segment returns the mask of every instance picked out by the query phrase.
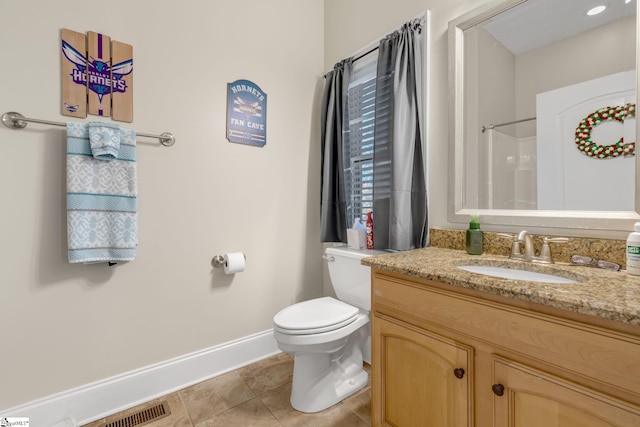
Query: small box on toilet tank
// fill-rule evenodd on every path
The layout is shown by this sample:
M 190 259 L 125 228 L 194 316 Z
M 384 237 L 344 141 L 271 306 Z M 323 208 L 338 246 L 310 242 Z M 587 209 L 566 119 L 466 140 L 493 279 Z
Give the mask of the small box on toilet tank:
M 366 229 L 365 225 L 361 223 L 360 218 L 355 218 L 354 223 L 352 228 L 347 229 L 347 244 L 348 248 L 358 250 L 367 248 L 366 239 Z
M 366 231 L 361 229 L 351 228 L 347 230 L 347 242 L 348 248 L 353 249 L 366 249 Z

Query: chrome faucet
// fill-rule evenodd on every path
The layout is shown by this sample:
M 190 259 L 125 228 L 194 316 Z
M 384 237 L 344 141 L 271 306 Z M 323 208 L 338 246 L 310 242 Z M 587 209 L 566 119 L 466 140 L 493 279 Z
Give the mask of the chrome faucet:
M 534 248 L 532 235 L 526 230 L 522 230 L 518 235 L 516 239 L 522 244 L 524 245 L 523 252 L 521 255 L 522 259 L 528 261 L 532 261 L 535 256 L 535 252 Z M 513 250 L 512 253 L 513 256 Z
M 533 241 L 533 235 L 525 230 L 523 230 L 516 235 L 501 233 L 496 234 L 500 237 L 513 239 L 511 253 L 509 257 L 511 259 L 540 263 L 550 264 L 554 263 L 549 245 L 549 242 L 563 243 L 568 242 L 568 238 L 560 237 L 553 238 L 549 237 L 544 237 L 539 256 L 536 256 Z

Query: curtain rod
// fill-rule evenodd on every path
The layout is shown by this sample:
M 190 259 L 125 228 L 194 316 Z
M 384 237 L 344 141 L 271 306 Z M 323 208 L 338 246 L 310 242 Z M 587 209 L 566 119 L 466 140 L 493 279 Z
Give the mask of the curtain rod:
M 358 54 L 359 53 L 354 54 L 351 58 L 353 62 L 357 61 L 379 49 L 379 44 L 382 39 L 387 36 L 382 36 L 378 40 L 371 43 L 372 47 L 368 49 L 365 46 L 365 52 Z M 426 19 L 427 12 L 425 10 L 408 21 L 407 23 L 411 22 L 417 19 Z M 328 72 L 323 75 L 323 78 L 326 78 Z
M 354 62 L 370 54 L 379 49 L 379 45 L 377 45 L 375 46 L 361 54 L 354 57 L 352 59 Z
M 373 47 L 358 55 L 351 58 L 352 60 L 352 62 L 354 62 L 374 52 L 379 49 L 379 45 L 377 45 Z M 327 73 L 323 75 L 323 78 L 326 78 L 329 72 L 327 72 Z
M 28 122 L 57 126 L 66 127 L 66 123 L 32 118 L 28 118 L 17 112 L 8 112 L 2 115 L 2 121 L 4 125 L 12 129 L 22 129 L 26 127 Z M 158 139 L 161 144 L 168 147 L 173 145 L 175 142 L 175 138 L 173 134 L 166 132 L 158 135 L 136 132 L 136 136 Z
M 509 125 L 515 124 L 528 121 L 536 120 L 536 117 L 529 117 L 531 118 L 527 118 L 508 122 L 497 124 L 490 124 L 486 126 L 484 124 L 481 128 L 481 132 L 484 133 L 486 130 L 495 129 L 493 128 Z

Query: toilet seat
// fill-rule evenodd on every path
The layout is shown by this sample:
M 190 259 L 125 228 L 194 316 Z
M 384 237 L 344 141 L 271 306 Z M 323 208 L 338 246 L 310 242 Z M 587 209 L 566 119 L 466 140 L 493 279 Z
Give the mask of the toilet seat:
M 330 297 L 324 297 L 297 303 L 282 310 L 274 316 L 274 329 L 284 334 L 293 335 L 315 334 L 332 331 L 343 327 L 355 321 L 360 309 Z

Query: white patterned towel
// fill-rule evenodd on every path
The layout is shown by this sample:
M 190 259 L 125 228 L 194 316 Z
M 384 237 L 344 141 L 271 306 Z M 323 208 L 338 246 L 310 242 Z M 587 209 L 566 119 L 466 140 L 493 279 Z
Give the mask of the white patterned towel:
M 137 252 L 138 235 L 137 230 L 137 189 L 136 166 L 136 135 L 134 130 L 119 129 L 120 146 L 116 160 L 102 160 L 93 157 L 89 137 L 89 125 L 81 123 L 67 123 L 67 219 L 68 255 L 70 263 L 87 263 L 106 262 L 113 263 L 133 260 Z

